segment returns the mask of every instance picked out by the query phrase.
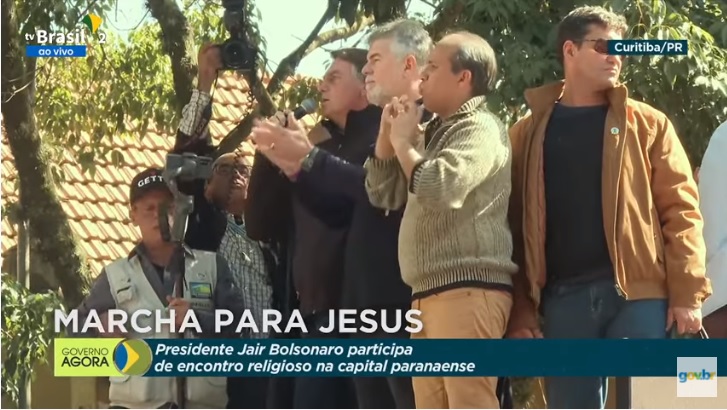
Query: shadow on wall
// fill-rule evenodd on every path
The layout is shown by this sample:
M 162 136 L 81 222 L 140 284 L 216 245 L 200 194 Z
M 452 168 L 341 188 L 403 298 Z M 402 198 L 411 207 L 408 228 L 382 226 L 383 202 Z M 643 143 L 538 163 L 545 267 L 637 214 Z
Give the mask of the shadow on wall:
M 683 398 L 676 397 L 676 377 L 640 377 L 632 379 L 632 408 L 689 409 L 722 409 L 727 408 L 727 377 L 717 377 L 718 394 L 717 398 Z

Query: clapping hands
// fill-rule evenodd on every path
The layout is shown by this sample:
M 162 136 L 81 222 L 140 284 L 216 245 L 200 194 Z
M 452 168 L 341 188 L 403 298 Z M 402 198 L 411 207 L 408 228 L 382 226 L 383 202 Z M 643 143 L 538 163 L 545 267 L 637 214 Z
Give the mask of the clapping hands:
M 391 143 L 395 150 L 410 147 L 417 147 L 422 137 L 422 133 L 419 124 L 422 118 L 424 109 L 406 96 L 401 97 L 395 97 L 384 107 L 382 115 L 382 132 L 388 133 Z
M 291 180 L 300 170 L 301 164 L 306 155 L 313 149 L 313 145 L 310 141 L 304 128 L 294 117 L 290 112 L 287 117 L 287 127 L 284 126 L 286 118 L 281 112 L 266 120 L 256 120 L 251 137 L 256 144 L 259 151 L 287 175 Z

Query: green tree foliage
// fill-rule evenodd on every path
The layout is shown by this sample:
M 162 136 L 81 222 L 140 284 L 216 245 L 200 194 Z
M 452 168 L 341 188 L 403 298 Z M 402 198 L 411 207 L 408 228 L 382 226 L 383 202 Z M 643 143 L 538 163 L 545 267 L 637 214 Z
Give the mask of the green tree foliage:
M 562 78 L 562 69 L 556 57 L 555 39 L 557 24 L 569 12 L 580 5 L 602 5 L 626 16 L 631 29 L 626 38 L 662 39 L 688 39 L 690 49 L 689 56 L 627 57 L 621 79 L 628 85 L 633 98 L 646 102 L 665 112 L 674 123 L 695 165 L 699 163 L 709 137 L 719 124 L 727 118 L 727 24 L 724 17 L 727 10 L 727 2 L 720 0 L 689 1 L 671 0 L 562 1 L 554 2 L 523 0 L 443 0 L 438 4 L 439 12 L 431 27 L 435 37 L 454 27 L 467 29 L 485 37 L 496 50 L 500 67 L 500 79 L 496 93 L 491 98 L 492 108 L 513 123 L 527 111 L 523 96 L 525 89 Z
M 39 129 L 59 149 L 55 152 L 60 155 L 68 146 L 77 149 L 75 156 L 82 165 L 93 172 L 94 159 L 97 154 L 106 155 L 111 147 L 107 139 L 121 135 L 128 136 L 130 131 L 142 138 L 150 124 L 170 124 L 179 119 L 173 107 L 175 95 L 171 79 L 171 70 L 167 60 L 159 56 L 158 26 L 147 25 L 132 33 L 128 43 L 113 35 L 108 35 L 106 45 L 90 45 L 87 59 L 48 59 L 38 74 L 38 92 L 36 108 Z M 117 162 L 124 160 L 121 152 L 113 152 L 111 158 Z M 136 120 L 137 127 L 130 129 L 126 126 L 129 120 Z M 61 169 L 54 165 L 53 170 L 59 175 Z
M 40 138 L 34 113 L 36 98 L 37 59 L 25 57 L 23 48 L 27 34 L 32 34 L 38 29 L 53 31 L 57 29 L 64 31 L 78 23 L 81 17 L 90 12 L 103 15 L 114 1 L 92 1 L 86 8 L 78 4 L 69 7 L 65 2 L 44 0 L 32 3 L 32 8 L 28 3 L 17 0 L 3 0 L 0 27 L 3 39 L 2 48 L 2 82 L 3 98 L 2 105 L 3 123 L 20 181 L 19 190 L 21 219 L 29 221 L 31 239 L 38 244 L 41 256 L 65 275 L 59 280 L 66 302 L 74 305 L 81 302 L 83 291 L 88 283 L 87 266 L 73 236 L 70 226 L 56 195 L 50 175 L 50 144 Z
M 108 12 L 112 11 L 117 2 L 116 0 L 99 0 L 89 1 L 75 0 L 66 2 L 55 0 L 37 0 L 32 2 L 16 0 L 14 2 L 22 39 L 27 34 L 32 34 L 38 29 L 50 31 L 54 30 L 61 31 L 70 30 L 77 27 L 83 17 L 90 13 L 105 17 Z
M 2 350 L 2 395 L 16 404 L 24 389 L 27 378 L 31 376 L 35 367 L 39 364 L 46 362 L 49 347 L 55 334 L 53 326 L 53 309 L 61 309 L 61 301 L 54 293 L 38 294 L 33 294 L 7 274 L 3 273 L 1 290 L 2 296 L 2 334 L 1 338 Z
M 376 22 L 380 23 L 407 16 L 407 1 L 403 0 L 338 0 L 339 6 L 337 16 L 346 21 L 349 26 L 353 25 L 358 15 L 370 16 L 374 18 Z
M 163 33 L 157 21 L 148 21 L 139 25 L 125 40 L 111 33 L 103 45 L 92 42 L 86 59 L 44 59 L 37 69 L 37 87 L 35 112 L 41 133 L 48 138 L 53 160 L 49 163 L 57 182 L 63 177 L 58 160 L 70 146 L 84 169 L 93 172 L 96 156 L 107 156 L 116 163 L 123 160 L 122 152 L 111 151 L 110 137 L 142 138 L 149 126 L 168 133 L 173 132 L 180 119 L 177 107 L 187 104 L 176 91 L 174 84 L 174 67 L 164 43 L 171 33 Z M 303 79 L 286 88 L 280 86 L 288 73 L 293 73 L 300 60 L 297 56 L 284 61 L 277 67 L 272 67 L 266 56 L 266 41 L 260 34 L 258 26 L 261 16 L 253 1 L 246 1 L 248 35 L 259 51 L 259 65 L 264 81 L 276 83 L 268 91 L 275 107 L 288 108 L 297 106 L 302 99 L 316 95 L 317 80 Z M 186 0 L 181 10 L 192 32 L 195 48 L 204 43 L 221 44 L 228 36 L 222 20 L 224 9 L 220 3 Z M 361 15 L 383 15 L 387 18 L 393 18 L 403 2 L 396 2 L 389 13 L 375 1 L 367 0 L 358 8 L 341 10 L 340 19 L 356 24 Z M 305 56 L 321 45 L 350 35 L 356 32 L 339 29 L 326 37 L 319 36 L 317 30 L 311 33 L 312 44 L 302 49 L 300 55 Z M 332 14 L 321 19 L 324 23 L 332 18 Z M 196 58 L 196 49 L 188 52 Z M 336 0 L 334 10 L 339 7 Z
M 114 10 L 117 0 L 41 0 L 33 2 L 3 0 L 3 111 L 5 128 L 18 171 L 21 215 L 30 221 L 32 240 L 40 244 L 37 255 L 55 267 L 66 303 L 77 306 L 88 284 L 87 267 L 54 190 L 53 182 L 58 183 L 63 177 L 59 164 L 62 154 L 69 151 L 88 172 L 94 172 L 95 161 L 100 154 L 118 163 L 123 160 L 123 153 L 111 151 L 110 138 L 143 138 L 148 126 L 169 133 L 177 127 L 181 107 L 188 102 L 189 93 L 195 84 L 197 47 L 205 42 L 220 43 L 229 36 L 222 22 L 223 9 L 218 2 L 187 0 L 181 5 L 175 0 L 133 0 L 144 4 L 156 21 L 141 23 L 128 39 L 122 39 L 106 31 L 106 44 L 98 44 L 90 33 L 89 57 L 84 59 L 44 59 L 24 58 L 25 34 L 32 34 L 39 29 L 62 32 L 77 28 L 86 14 L 93 13 L 105 20 Z M 312 80 L 299 81 L 292 87 L 282 87 L 302 58 L 318 47 L 353 34 L 372 22 L 373 18 L 363 19 L 361 15 L 393 17 L 404 1 L 395 1 L 390 12 L 376 0 L 367 0 L 347 11 L 344 20 L 354 22 L 350 27 L 319 33 L 325 24 L 339 15 L 340 0 L 332 0 L 313 32 L 271 73 L 265 55 L 266 45 L 256 26 L 261 17 L 252 0 L 246 2 L 248 35 L 260 51 L 259 65 L 269 83 L 267 87 L 257 87 L 256 95 L 263 104 L 256 114 L 265 114 L 279 107 L 291 108 L 303 99 L 316 93 L 316 82 Z M 247 117 L 235 136 L 222 149 L 231 150 L 249 133 L 252 116 Z
M 130 33 L 127 40 L 109 32 L 105 44 L 90 43 L 86 59 L 45 59 L 38 71 L 36 114 L 39 128 L 44 136 L 48 136 L 57 159 L 69 146 L 73 148 L 80 164 L 90 172 L 94 172 L 95 157 L 108 155 L 116 164 L 123 160 L 122 152 L 111 151 L 110 139 L 119 137 L 128 138 L 143 138 L 150 126 L 171 133 L 180 119 L 176 107 L 179 103 L 174 87 L 172 68 L 163 48 L 161 28 L 154 22 L 146 22 Z M 204 42 L 221 43 L 227 36 L 221 24 L 221 6 L 206 2 L 203 6 L 188 6 L 184 11 L 190 25 L 197 34 L 195 41 L 198 45 Z M 63 178 L 57 161 L 51 165 L 54 176 Z

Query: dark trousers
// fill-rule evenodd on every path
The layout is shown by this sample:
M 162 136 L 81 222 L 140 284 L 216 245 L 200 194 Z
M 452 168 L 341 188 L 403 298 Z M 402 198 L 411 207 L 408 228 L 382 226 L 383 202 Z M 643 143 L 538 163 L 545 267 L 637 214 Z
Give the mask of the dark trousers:
M 272 377 L 270 381 L 268 389 L 267 406 L 263 408 L 274 409 L 294 409 L 294 398 L 295 394 L 296 378 L 292 377 Z
M 301 377 L 295 379 L 293 406 L 297 409 L 323 408 L 330 409 L 357 409 L 356 395 L 351 378 L 317 377 Z M 301 336 L 306 339 L 337 339 L 346 338 L 342 334 L 334 332 L 330 333 L 323 333 L 319 331 L 319 327 L 328 326 L 328 311 L 304 318 L 308 333 Z
M 414 395 L 412 385 L 412 379 L 409 377 L 358 377 L 353 379 L 359 408 L 364 409 L 416 409 Z M 358 332 L 352 335 L 352 338 L 363 339 L 410 339 L 410 334 L 403 329 L 399 332 L 394 334 L 387 333 L 380 329 L 378 332 L 370 333 Z M 393 326 L 394 314 L 393 310 L 387 313 L 387 323 Z M 406 312 L 409 307 L 402 307 L 399 311 Z M 402 317 L 402 322 L 405 327 L 405 323 Z M 381 323 L 379 319 L 377 317 L 377 322 Z
M 269 380 L 267 390 L 267 405 L 261 408 L 276 409 L 294 409 L 295 382 L 296 378 L 292 377 L 270 377 Z M 284 334 L 271 333 L 270 338 L 273 339 L 283 340 L 286 339 L 299 339 L 300 337 L 297 331 L 292 332 L 294 333 Z
M 669 337 L 665 328 L 668 304 L 667 300 L 661 299 L 627 301 L 617 293 L 614 280 L 600 280 L 591 283 L 572 285 L 548 285 L 544 291 L 541 305 L 544 319 L 544 337 L 551 339 L 601 339 L 612 338 L 663 339 Z M 545 386 L 548 408 L 572 409 L 594 409 L 605 408 L 607 389 L 607 377 L 546 377 Z
M 268 389 L 270 378 L 264 377 L 227 377 L 227 392 L 228 398 L 227 409 L 258 409 L 267 408 Z

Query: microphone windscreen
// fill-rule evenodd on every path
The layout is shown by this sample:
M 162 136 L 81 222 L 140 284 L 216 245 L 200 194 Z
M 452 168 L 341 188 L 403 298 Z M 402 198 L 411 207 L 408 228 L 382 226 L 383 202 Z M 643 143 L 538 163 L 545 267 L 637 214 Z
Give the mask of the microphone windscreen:
M 310 114 L 316 111 L 317 105 L 316 101 L 312 98 L 308 98 L 301 102 L 300 106 L 294 110 L 294 116 L 296 119 L 300 119 L 306 115 Z

